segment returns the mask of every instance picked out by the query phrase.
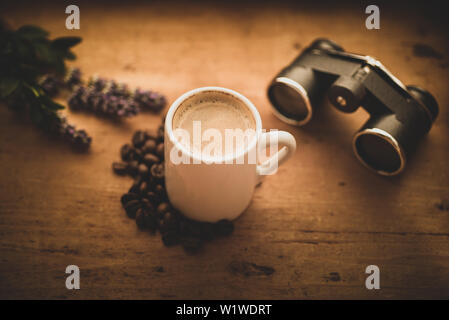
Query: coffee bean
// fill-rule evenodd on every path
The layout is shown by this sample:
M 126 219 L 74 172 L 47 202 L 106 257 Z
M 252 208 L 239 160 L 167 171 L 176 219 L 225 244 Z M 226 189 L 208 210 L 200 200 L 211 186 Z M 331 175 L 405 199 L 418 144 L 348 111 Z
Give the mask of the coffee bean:
M 144 156 L 144 154 L 142 150 L 140 149 L 134 149 L 134 160 L 138 161 L 139 163 L 143 162 Z
M 144 217 L 145 225 L 148 230 L 152 233 L 156 232 L 158 228 L 159 224 L 159 222 L 154 212 L 149 211 Z
M 135 147 L 137 148 L 141 148 L 144 144 L 146 141 L 146 135 L 144 131 L 139 130 L 135 132 L 132 138 L 132 142 Z
M 141 206 L 146 209 L 148 210 L 155 211 L 155 207 L 148 199 L 144 198 L 142 198 L 141 201 Z
M 161 232 L 166 231 L 176 231 L 178 234 L 179 228 L 179 220 L 176 216 L 176 215 L 169 211 L 164 213 L 161 222 Z
M 124 208 L 129 218 L 135 218 L 137 210 L 141 207 L 141 204 L 139 200 L 132 200 L 127 203 L 126 204 Z
M 163 142 L 164 140 L 164 124 L 161 124 L 157 130 L 157 142 Z
M 155 155 L 150 153 L 149 154 L 145 154 L 144 159 L 143 157 L 143 162 L 149 167 L 150 167 L 154 164 L 159 163 L 160 159 Z
M 145 215 L 147 214 L 144 209 L 140 208 L 139 208 L 136 213 L 136 225 L 137 225 L 139 229 L 145 229 L 146 227 L 145 219 Z
M 145 179 L 148 185 L 148 191 L 152 191 L 155 192 L 155 188 L 157 184 L 157 181 L 152 177 L 151 176 L 149 173 L 146 177 L 145 175 Z
M 178 225 L 178 230 L 180 235 L 183 236 L 187 235 L 187 224 L 185 219 L 181 216 L 181 218 L 179 218 Z
M 156 151 L 157 157 L 158 155 L 160 159 L 164 159 L 164 143 L 162 142 L 163 143 L 159 143 L 156 148 Z
M 130 192 L 128 193 L 123 194 L 121 198 L 121 202 L 123 206 L 127 203 L 132 200 L 139 200 L 141 196 L 135 193 Z
M 151 139 L 150 139 L 146 141 L 142 148 L 142 152 L 145 154 L 152 153 L 150 154 L 154 154 L 156 151 L 156 147 L 157 145 L 155 140 Z
M 139 186 L 139 194 L 144 195 L 147 191 L 147 183 L 144 181 L 140 183 Z
M 200 237 L 201 239 L 207 241 L 211 241 L 215 236 L 215 230 L 213 224 L 211 223 L 203 222 L 205 223 L 201 223 L 200 228 L 201 232 Z
M 171 209 L 171 205 L 167 202 L 163 202 L 159 204 L 157 208 L 157 213 L 162 217 L 163 217 L 165 213 L 169 211 Z
M 134 160 L 129 162 L 128 161 L 127 172 L 132 176 L 137 176 L 138 172 L 138 168 L 139 164 L 138 161 Z
M 168 220 L 164 219 L 159 219 L 159 229 L 162 235 L 163 234 L 169 232 L 175 233 L 178 235 L 179 235 L 178 230 L 178 224 L 176 220 L 172 219 Z
M 164 165 L 163 163 L 161 164 L 154 164 L 152 165 L 150 170 L 152 177 L 153 177 L 160 180 L 164 179 L 165 175 L 164 174 Z
M 201 239 L 194 237 L 187 237 L 182 239 L 182 244 L 185 251 L 192 254 L 197 253 L 201 249 L 203 245 L 203 241 Z
M 113 170 L 116 174 L 121 175 L 126 175 L 128 172 L 127 167 L 128 169 L 128 165 L 126 163 L 122 162 L 114 162 L 112 165 Z
M 143 197 L 149 200 L 149 202 L 155 205 L 159 204 L 160 200 L 160 198 L 153 192 L 151 191 L 144 194 Z
M 201 237 L 201 229 L 200 222 L 194 221 L 189 219 L 185 219 L 184 225 L 183 227 L 184 235 L 188 236 L 199 237 L 197 238 Z
M 145 177 L 149 174 L 149 170 L 147 166 L 148 165 L 141 163 L 138 167 L 138 174 L 143 177 Z
M 141 193 L 140 191 L 140 187 L 141 183 L 142 183 L 140 179 L 138 179 L 133 183 L 128 191 L 130 193 L 140 194 Z
M 157 184 L 154 188 L 154 192 L 163 200 L 167 199 L 167 196 L 165 188 L 160 184 Z
M 155 140 L 157 139 L 157 131 L 153 129 L 154 130 L 146 130 L 144 131 L 146 138 L 146 139 Z
M 134 159 L 134 149 L 130 144 L 126 144 L 122 146 L 120 150 L 121 159 L 124 161 L 130 161 Z
M 215 224 L 215 231 L 218 237 L 219 236 L 229 236 L 234 230 L 234 226 L 232 222 L 228 220 L 224 219 L 219 221 Z
M 165 246 L 169 247 L 172 246 L 176 245 L 180 243 L 180 239 L 179 235 L 175 232 L 167 232 L 162 235 L 162 240 Z

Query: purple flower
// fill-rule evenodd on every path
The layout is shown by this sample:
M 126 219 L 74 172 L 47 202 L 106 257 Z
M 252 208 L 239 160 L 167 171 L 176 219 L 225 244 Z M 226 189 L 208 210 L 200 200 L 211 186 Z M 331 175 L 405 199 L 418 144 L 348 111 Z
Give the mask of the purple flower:
M 134 93 L 133 98 L 134 101 L 140 108 L 149 110 L 154 112 L 158 112 L 165 107 L 166 103 L 166 98 L 162 95 L 156 92 L 152 91 L 145 91 L 138 89 L 136 89 Z

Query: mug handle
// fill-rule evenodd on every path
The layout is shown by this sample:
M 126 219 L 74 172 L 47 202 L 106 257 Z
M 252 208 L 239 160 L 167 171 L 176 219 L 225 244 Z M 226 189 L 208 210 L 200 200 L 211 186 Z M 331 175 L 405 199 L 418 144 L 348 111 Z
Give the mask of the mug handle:
M 257 166 L 257 173 L 259 177 L 258 183 L 260 183 L 263 176 L 272 174 L 276 173 L 278 167 L 288 159 L 295 153 L 296 147 L 296 141 L 294 137 L 290 133 L 283 131 L 272 131 L 263 133 L 262 134 L 259 141 L 258 150 L 263 150 L 269 148 L 273 140 L 278 142 L 277 144 L 283 147 L 268 159 L 261 164 Z

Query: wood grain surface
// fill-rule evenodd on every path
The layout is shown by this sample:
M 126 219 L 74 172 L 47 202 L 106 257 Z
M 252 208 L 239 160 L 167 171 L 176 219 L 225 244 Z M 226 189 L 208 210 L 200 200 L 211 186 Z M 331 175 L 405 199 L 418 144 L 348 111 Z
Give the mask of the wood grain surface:
M 161 116 L 146 113 L 120 123 L 97 118 L 92 115 L 67 111 L 70 120 L 94 136 L 89 154 L 76 153 L 62 143 L 55 142 L 0 105 L 0 298 L 89 299 L 107 298 L 190 299 L 344 299 L 449 298 L 449 102 L 449 41 L 442 21 L 418 8 L 381 6 L 381 29 L 369 31 L 365 27 L 364 6 L 357 3 L 342 5 L 236 3 L 232 4 L 148 2 L 96 4 L 81 1 L 81 30 L 65 30 L 65 5 L 61 2 L 46 5 L 29 2 L 4 4 L 0 13 L 13 27 L 33 23 L 48 29 L 52 36 L 75 35 L 83 37 L 83 42 L 74 49 L 78 57 L 73 65 L 81 68 L 86 77 L 94 74 L 165 93 L 170 103 L 184 92 L 200 86 L 215 85 L 234 89 L 248 97 L 260 111 L 264 127 L 290 131 L 297 138 L 298 150 L 294 157 L 256 189 L 251 205 L 235 223 L 235 233 L 230 237 L 207 244 L 202 253 L 188 256 L 181 247 L 165 248 L 159 238 L 137 230 L 135 222 L 127 218 L 118 199 L 130 186 L 132 180 L 112 174 L 111 163 L 118 159 L 120 146 L 129 141 L 134 130 L 157 127 Z M 358 163 L 351 149 L 352 136 L 368 117 L 362 110 L 347 116 L 326 104 L 319 108 L 313 122 L 301 128 L 289 126 L 273 116 L 266 95 L 266 87 L 271 78 L 313 40 L 319 36 L 333 39 L 347 50 L 377 57 L 404 83 L 422 86 L 434 94 L 440 104 L 440 115 L 401 177 L 387 178 L 375 175 Z M 81 271 L 81 291 L 65 289 L 65 267 L 71 264 L 78 265 Z M 379 266 L 381 274 L 381 290 L 367 290 L 365 268 L 372 264 Z

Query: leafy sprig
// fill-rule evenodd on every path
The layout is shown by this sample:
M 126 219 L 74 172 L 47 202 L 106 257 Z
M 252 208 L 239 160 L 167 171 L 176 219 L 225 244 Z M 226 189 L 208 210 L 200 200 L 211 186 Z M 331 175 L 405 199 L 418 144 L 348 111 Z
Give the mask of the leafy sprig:
M 82 130 L 77 130 L 72 126 L 67 124 L 66 120 L 57 112 L 65 107 L 54 101 L 43 89 L 39 81 L 45 74 L 53 74 L 63 77 L 66 72 L 65 60 L 72 60 L 77 57 L 70 49 L 82 41 L 80 37 L 62 37 L 51 40 L 47 31 L 37 26 L 26 25 L 14 30 L 10 29 L 0 22 L 0 98 L 12 109 L 18 112 L 27 113 L 36 125 L 49 132 L 56 133 L 73 143 L 78 147 L 88 148 L 92 139 Z

